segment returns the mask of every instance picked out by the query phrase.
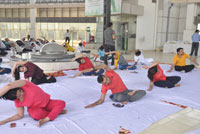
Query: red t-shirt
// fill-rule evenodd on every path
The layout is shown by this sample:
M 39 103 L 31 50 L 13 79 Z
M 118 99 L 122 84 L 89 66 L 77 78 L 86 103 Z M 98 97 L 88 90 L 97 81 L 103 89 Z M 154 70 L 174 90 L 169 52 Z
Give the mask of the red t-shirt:
M 126 89 L 127 91 L 127 88 L 123 82 L 121 78 L 117 73 L 112 70 L 108 71 L 106 71 L 105 74 L 105 76 L 108 76 L 110 78 L 111 82 L 110 84 L 106 85 L 102 84 L 102 86 L 101 90 L 102 94 L 106 94 L 106 92 L 110 89 L 112 91 L 112 95 L 113 94 L 125 91 Z
M 157 65 L 158 72 L 155 74 L 154 74 L 153 78 L 153 82 L 160 81 L 165 81 L 166 79 L 166 77 L 164 73 L 163 72 L 163 71 L 159 65 Z
M 26 62 L 28 63 L 24 64 L 25 68 L 26 66 L 28 70 L 29 71 L 25 72 L 24 73 L 25 80 L 26 79 L 30 77 L 40 79 L 42 78 L 44 74 L 43 75 L 43 70 L 36 65 L 31 62 Z
M 79 71 L 81 71 L 89 68 L 93 68 L 94 67 L 92 63 L 88 57 L 83 57 L 85 58 L 81 58 L 85 60 L 85 63 L 79 65 Z
M 25 84 L 22 88 L 23 91 L 24 89 L 24 98 L 22 102 L 21 102 L 17 99 L 13 102 L 15 102 L 15 106 L 18 107 L 26 106 L 29 107 L 45 107 L 48 103 L 50 99 L 50 95 L 44 92 L 41 88 L 34 84 L 28 81 L 26 81 L 26 86 Z

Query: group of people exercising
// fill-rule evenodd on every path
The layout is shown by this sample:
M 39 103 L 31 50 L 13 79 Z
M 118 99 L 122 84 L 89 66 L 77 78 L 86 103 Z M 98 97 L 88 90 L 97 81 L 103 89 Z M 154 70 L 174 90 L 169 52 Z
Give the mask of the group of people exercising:
M 44 83 L 52 83 L 57 81 L 53 76 L 47 76 L 40 67 L 30 62 L 21 61 L 15 63 L 12 69 L 12 75 L 16 81 L 6 85 L 0 90 L 0 98 L 2 99 L 14 101 L 15 105 L 17 108 L 17 113 L 11 117 L 2 121 L 0 121 L 0 125 L 5 124 L 5 123 L 23 118 L 24 114 L 24 107 L 28 107 L 28 113 L 33 119 L 38 120 L 38 125 L 39 127 L 46 122 L 54 120 L 59 114 L 65 114 L 67 111 L 63 108 L 65 108 L 65 102 L 61 100 L 55 100 L 51 99 L 49 94 L 45 93 L 38 85 Z M 132 90 L 127 87 L 124 83 L 120 76 L 114 71 L 118 68 L 118 64 L 120 70 L 135 70 L 138 64 L 144 65 L 142 67 L 149 70 L 147 75 L 150 81 L 150 85 L 148 89 L 150 92 L 154 85 L 160 87 L 167 88 L 171 88 L 176 87 L 181 85 L 178 82 L 182 79 L 178 76 L 171 76 L 169 77 L 164 74 L 162 68 L 160 67 L 158 62 L 154 62 L 151 65 L 152 60 L 149 62 L 144 59 L 140 50 L 135 51 L 135 56 L 138 56 L 137 59 L 133 65 L 128 64 L 123 55 L 118 52 L 114 51 L 110 52 L 105 52 L 105 56 L 106 55 L 112 54 L 114 60 L 115 68 L 111 69 L 105 64 L 94 66 L 88 57 L 84 55 L 77 57 L 73 60 L 79 63 L 78 73 L 70 77 L 74 78 L 81 75 L 90 76 L 98 76 L 97 79 L 98 83 L 102 84 L 101 93 L 101 97 L 95 102 L 84 107 L 89 108 L 103 103 L 105 99 L 106 94 L 109 89 L 113 93 L 109 96 L 113 101 L 118 102 L 124 104 L 135 101 L 141 98 L 146 95 L 146 90 Z M 175 68 L 176 71 L 182 71 L 189 72 L 196 66 L 192 65 L 185 65 L 186 58 L 188 58 L 192 61 L 197 65 L 199 65 L 195 60 L 185 53 L 184 54 L 183 48 L 177 48 L 177 54 L 174 56 L 173 63 L 169 71 L 170 72 Z M 19 72 L 23 72 L 25 80 L 19 80 L 20 78 Z

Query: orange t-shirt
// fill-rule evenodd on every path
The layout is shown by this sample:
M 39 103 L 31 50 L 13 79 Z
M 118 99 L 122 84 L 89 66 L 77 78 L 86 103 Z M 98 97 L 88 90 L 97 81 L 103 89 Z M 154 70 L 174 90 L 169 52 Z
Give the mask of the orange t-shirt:
M 102 86 L 101 90 L 102 94 L 106 94 L 109 89 L 112 91 L 112 95 L 113 94 L 125 91 L 126 89 L 127 91 L 127 88 L 123 82 L 121 78 L 117 73 L 112 70 L 108 71 L 106 71 L 105 74 L 105 76 L 108 76 L 110 78 L 111 82 L 110 84 L 106 85 L 102 84 Z
M 163 72 L 163 71 L 159 65 L 157 65 L 157 70 L 159 71 L 155 74 L 154 74 L 153 78 L 153 82 L 160 81 L 165 81 L 166 79 L 166 77 L 164 73 Z
M 173 64 L 177 66 L 185 66 L 186 64 L 186 58 L 190 58 L 190 56 L 188 54 L 184 53 L 181 57 L 180 59 L 177 54 L 174 56 L 173 60 Z
M 17 99 L 13 102 L 15 102 L 15 106 L 18 107 L 26 106 L 29 107 L 45 107 L 48 103 L 50 99 L 50 95 L 44 92 L 41 88 L 34 84 L 28 81 L 26 81 L 26 86 L 25 84 L 22 88 L 23 91 L 24 89 L 24 98 L 22 102 L 21 102 Z

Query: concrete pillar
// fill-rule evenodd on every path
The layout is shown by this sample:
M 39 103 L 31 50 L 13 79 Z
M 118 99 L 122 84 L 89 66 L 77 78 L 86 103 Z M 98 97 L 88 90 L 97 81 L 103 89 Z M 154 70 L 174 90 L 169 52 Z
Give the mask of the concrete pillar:
M 183 37 L 183 41 L 192 42 L 191 37 L 195 30 L 196 30 L 196 26 L 193 24 L 194 20 L 194 17 L 197 16 L 198 12 L 198 8 L 199 8 L 197 4 L 188 4 L 187 7 L 186 23 L 186 29 L 184 31 Z
M 36 38 L 37 32 L 36 18 L 37 16 L 37 9 L 35 8 L 30 8 L 30 28 L 29 26 L 30 30 L 29 28 L 30 33 L 30 37 L 32 38 Z M 30 0 L 30 4 L 35 4 L 36 0 Z

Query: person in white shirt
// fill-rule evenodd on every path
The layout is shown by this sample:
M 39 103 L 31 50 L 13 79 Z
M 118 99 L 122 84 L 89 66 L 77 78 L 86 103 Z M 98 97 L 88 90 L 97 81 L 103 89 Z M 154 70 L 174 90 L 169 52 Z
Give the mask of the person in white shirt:
M 16 56 L 17 53 L 21 53 L 22 52 L 22 48 L 21 47 L 20 48 L 18 44 L 12 41 L 10 43 L 11 48 L 11 52 L 12 52 L 11 56 Z
M 134 58 L 135 64 L 135 65 L 139 64 L 140 65 L 149 65 L 153 62 L 153 58 L 151 58 L 145 59 L 142 53 L 138 48 L 135 52 Z

